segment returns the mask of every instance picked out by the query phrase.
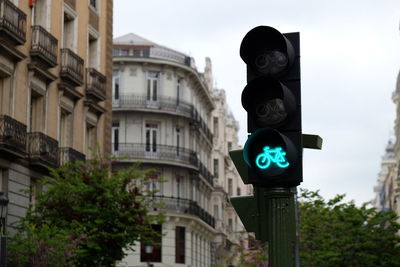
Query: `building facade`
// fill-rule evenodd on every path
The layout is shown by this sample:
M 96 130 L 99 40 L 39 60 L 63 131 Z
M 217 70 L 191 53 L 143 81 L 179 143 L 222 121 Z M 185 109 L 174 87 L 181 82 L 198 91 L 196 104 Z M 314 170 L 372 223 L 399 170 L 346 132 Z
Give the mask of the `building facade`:
M 158 191 L 152 197 L 164 203 L 162 209 L 166 215 L 166 222 L 154 227 L 163 234 L 160 241 L 161 245 L 153 249 L 152 253 L 146 252 L 145 244 L 137 244 L 120 264 L 124 266 L 146 266 L 148 261 L 157 266 L 212 266 L 218 263 L 219 235 L 212 201 L 215 189 L 213 173 L 213 152 L 216 140 L 211 131 L 213 112 L 216 106 L 214 98 L 211 61 L 207 58 L 204 72 L 198 72 L 193 58 L 130 33 L 114 39 L 113 60 L 113 92 L 112 153 L 121 158 L 112 166 L 115 171 L 136 162 L 141 162 L 141 168 L 156 170 L 155 176 L 164 178 L 164 183 L 152 182 L 145 186 Z M 221 136 L 223 131 L 224 118 L 220 118 L 221 122 Z M 232 143 L 236 144 L 236 140 L 232 139 Z M 221 169 L 221 174 L 226 170 Z M 220 210 L 221 214 L 226 210 Z
M 237 250 L 238 246 L 247 247 L 247 236 L 244 227 L 230 201 L 230 197 L 252 195 L 252 186 L 244 184 L 234 165 L 229 156 L 228 152 L 234 150 L 241 149 L 238 143 L 238 138 L 239 124 L 235 119 L 227 104 L 225 91 L 221 89 L 214 89 L 212 94 L 216 107 L 212 114 L 212 118 L 214 146 L 212 158 L 213 160 L 214 190 L 212 194 L 212 205 L 213 215 L 216 221 L 216 228 L 217 234 L 214 240 L 216 248 L 216 252 L 217 262 L 222 266 L 227 266 L 236 262 Z
M 48 173 L 48 167 L 56 167 L 70 160 L 90 158 L 89 148 L 97 143 L 101 154 L 111 154 L 111 116 L 112 38 L 112 9 L 113 1 L 97 0 L 84 1 L 68 0 L 62 1 L 42 0 L 38 1 L 0 0 L 0 191 L 4 192 L 10 201 L 8 209 L 7 223 L 11 224 L 24 216 L 28 205 L 34 201 L 36 191 L 40 189 L 36 182 Z M 30 193 L 22 193 L 22 189 L 32 189 Z
M 392 99 L 396 107 L 396 116 L 394 128 L 394 141 L 390 140 L 385 150 L 385 154 L 382 158 L 381 166 L 381 170 L 378 175 L 377 185 L 374 187 L 375 197 L 372 202 L 375 207 L 380 210 L 393 210 L 399 217 L 400 215 L 400 175 L 399 171 L 400 153 L 400 73 L 398 74 L 396 88 L 392 95 Z M 400 218 L 397 220 L 400 222 Z

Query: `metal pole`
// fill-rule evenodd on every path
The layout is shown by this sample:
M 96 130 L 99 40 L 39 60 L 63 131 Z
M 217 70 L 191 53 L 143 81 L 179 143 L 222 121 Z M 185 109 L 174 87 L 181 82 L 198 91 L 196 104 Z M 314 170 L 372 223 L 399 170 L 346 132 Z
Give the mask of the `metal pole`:
M 259 211 L 261 216 L 259 224 L 259 229 L 266 232 L 268 243 L 268 261 L 270 267 L 291 267 L 298 266 L 297 224 L 296 215 L 296 187 L 289 188 L 279 187 L 272 188 L 258 188 L 258 198 Z M 267 225 L 262 225 L 264 223 Z

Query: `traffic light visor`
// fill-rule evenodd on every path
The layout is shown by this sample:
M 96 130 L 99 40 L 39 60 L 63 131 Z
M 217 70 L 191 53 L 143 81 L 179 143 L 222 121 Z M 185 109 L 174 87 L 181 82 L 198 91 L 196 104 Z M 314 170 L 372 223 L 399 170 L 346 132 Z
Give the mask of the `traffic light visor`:
M 260 75 L 267 75 L 278 76 L 286 70 L 294 62 L 294 50 L 292 44 L 278 31 L 272 27 L 264 26 L 259 26 L 249 31 L 243 39 L 240 48 L 240 55 L 244 62 L 255 72 Z

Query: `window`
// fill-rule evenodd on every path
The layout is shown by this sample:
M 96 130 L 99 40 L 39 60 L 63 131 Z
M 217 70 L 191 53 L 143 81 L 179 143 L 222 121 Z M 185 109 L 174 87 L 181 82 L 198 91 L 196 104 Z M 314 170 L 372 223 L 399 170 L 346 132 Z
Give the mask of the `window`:
M 228 142 L 227 144 L 228 152 L 232 150 L 232 142 Z
M 181 86 L 181 80 L 183 79 L 179 78 L 177 80 L 177 92 L 176 101 L 176 105 L 179 106 L 180 102 Z
M 113 51 L 113 56 L 119 56 L 120 54 L 120 49 L 118 48 L 114 48 Z
M 158 128 L 157 124 L 146 123 L 146 127 L 145 132 L 146 130 L 146 136 L 145 134 L 146 141 L 145 148 L 146 152 L 153 152 L 153 153 L 157 152 L 157 136 Z
M 230 177 L 228 180 L 228 195 L 231 196 L 232 196 L 233 192 L 233 181 Z
M 185 263 L 185 227 L 183 227 L 177 226 L 175 230 L 175 262 L 178 263 Z
M 219 118 L 215 117 L 213 119 L 213 131 L 214 131 L 213 133 L 215 137 L 218 137 L 218 132 L 219 124 L 218 119 Z
M 36 92 L 36 91 L 32 90 L 31 93 L 30 114 L 29 120 L 30 124 L 30 132 L 42 131 L 44 127 L 43 123 L 44 121 L 44 97 Z
M 72 133 L 73 128 L 72 121 L 72 116 L 71 112 L 68 111 L 62 108 L 61 107 L 60 118 L 60 126 L 59 141 L 60 147 L 72 147 L 72 139 L 73 131 Z
M 113 122 L 112 125 L 112 136 L 113 144 L 112 149 L 113 147 L 113 152 L 118 152 L 119 148 L 119 122 Z
M 177 177 L 176 180 L 176 191 L 177 189 L 176 197 L 179 198 L 181 197 L 181 191 L 180 193 L 181 189 L 181 182 L 180 184 L 181 180 L 181 177 Z
M 34 15 L 34 25 L 39 25 L 45 28 L 46 28 L 47 24 L 46 18 L 47 20 L 49 15 L 51 14 L 47 14 L 47 6 L 48 4 L 46 0 L 42 0 L 40 1 L 36 1 L 35 3 L 33 15 Z
M 214 178 L 218 178 L 219 176 L 218 170 L 219 168 L 219 164 L 218 159 L 214 159 Z
M 148 72 L 147 83 L 147 101 L 157 101 L 158 80 L 159 74 L 158 72 L 157 72 Z
M 129 56 L 129 49 L 122 49 L 122 56 Z
M 89 34 L 88 45 L 88 62 L 88 67 L 97 69 L 98 71 L 99 67 L 99 51 L 98 47 L 99 41 L 98 43 L 98 38 L 96 37 L 97 33 L 92 33 L 94 34 Z
M 96 9 L 97 9 L 97 0 L 90 0 L 89 4 L 90 2 L 90 6 L 91 6 Z
M 151 238 L 154 243 L 152 244 L 153 248 L 153 249 L 152 253 L 146 253 L 145 246 L 147 245 L 142 242 L 141 244 L 140 257 L 140 261 L 143 262 L 161 262 L 162 248 L 162 229 L 161 225 L 153 225 L 153 230 L 158 234 L 156 235 Z
M 68 48 L 74 51 L 75 51 L 75 36 L 76 32 L 75 27 L 75 18 L 73 12 L 68 11 L 64 13 L 63 32 L 63 36 L 62 40 L 63 48 Z M 63 9 L 66 10 L 68 9 Z
M 180 128 L 177 127 L 176 130 L 176 155 L 179 156 L 180 154 L 180 144 L 181 136 L 181 132 Z
M 237 196 L 241 196 L 241 188 L 239 187 L 237 187 Z
M 86 134 L 85 138 L 86 146 L 86 156 L 87 158 L 91 158 L 92 155 L 90 155 L 90 149 L 94 147 L 97 137 L 97 131 L 96 126 L 87 122 L 86 125 Z
M 232 218 L 229 218 L 228 221 L 228 227 L 229 231 L 233 231 L 233 222 Z
M 120 75 L 119 71 L 113 71 L 112 87 L 113 89 L 113 99 L 115 100 L 119 100 L 120 88 Z
M 219 219 L 219 206 L 218 205 L 214 205 L 213 210 L 214 208 L 214 217 L 215 219 Z

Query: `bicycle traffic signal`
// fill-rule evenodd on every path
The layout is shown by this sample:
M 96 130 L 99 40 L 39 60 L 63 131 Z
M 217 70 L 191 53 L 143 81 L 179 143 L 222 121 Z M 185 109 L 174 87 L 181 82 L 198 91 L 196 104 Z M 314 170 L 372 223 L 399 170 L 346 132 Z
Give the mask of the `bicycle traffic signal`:
M 266 26 L 258 26 L 247 33 L 243 39 L 240 49 L 240 56 L 247 65 L 247 84 L 242 93 L 242 104 L 248 115 L 248 131 L 250 135 L 243 150 L 243 159 L 248 167 L 248 176 L 249 182 L 257 186 L 269 187 L 274 186 L 298 186 L 302 180 L 302 148 L 300 76 L 300 64 L 299 33 L 292 33 L 282 34 L 274 28 Z

